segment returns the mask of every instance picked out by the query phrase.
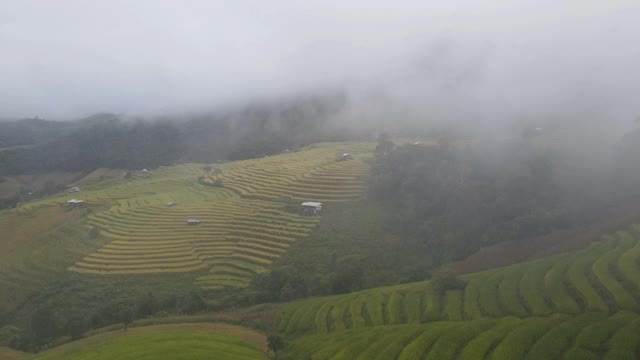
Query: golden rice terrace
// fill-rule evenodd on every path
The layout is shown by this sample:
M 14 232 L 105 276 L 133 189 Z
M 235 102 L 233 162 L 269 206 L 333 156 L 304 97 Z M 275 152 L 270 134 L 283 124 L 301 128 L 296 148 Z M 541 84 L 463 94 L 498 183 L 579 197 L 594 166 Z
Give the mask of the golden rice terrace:
M 306 201 L 322 202 L 329 206 L 334 203 L 356 200 L 361 197 L 368 168 L 366 160 L 371 157 L 372 144 L 345 143 L 313 145 L 300 151 L 257 159 L 233 162 L 205 167 L 193 164 L 175 166 L 148 172 L 139 172 L 127 179 L 106 180 L 86 188 L 72 197 L 85 199 L 87 205 L 105 209 L 92 212 L 84 222 L 111 242 L 75 263 L 70 269 L 75 272 L 104 275 L 119 274 L 149 274 L 206 270 L 206 274 L 196 278 L 195 283 L 206 289 L 216 289 L 226 286 L 239 287 L 246 286 L 254 273 L 267 271 L 272 262 L 286 252 L 292 243 L 308 235 L 319 220 L 320 216 L 305 216 L 291 209 L 290 204 Z M 63 204 L 66 198 L 61 196 L 46 202 Z M 339 162 L 341 154 L 349 153 L 352 159 Z

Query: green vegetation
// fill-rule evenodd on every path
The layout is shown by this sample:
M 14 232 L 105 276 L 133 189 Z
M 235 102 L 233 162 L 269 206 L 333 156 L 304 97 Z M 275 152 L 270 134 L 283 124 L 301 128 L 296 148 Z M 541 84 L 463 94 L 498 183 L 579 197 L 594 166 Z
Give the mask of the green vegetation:
M 97 359 L 186 359 L 211 359 L 213 353 L 216 359 L 243 360 L 269 359 L 267 355 L 257 347 L 263 347 L 264 339 L 260 339 L 261 335 L 242 328 L 223 325 L 190 325 L 168 325 L 147 327 L 102 334 L 61 346 L 38 355 L 33 359 L 44 360 L 53 360 L 62 359 L 66 360 Z M 260 341 L 260 345 L 254 343 Z
M 74 264 L 70 269 L 77 272 L 97 274 L 138 274 L 191 271 L 208 268 L 209 273 L 195 279 L 195 284 L 206 290 L 214 290 L 226 287 L 245 287 L 255 274 L 267 271 L 271 263 L 285 253 L 292 243 L 308 234 L 317 223 L 318 217 L 302 216 L 298 213 L 287 211 L 286 204 L 276 201 L 294 193 L 276 193 L 276 183 L 285 188 L 294 189 L 296 183 L 305 184 L 297 191 L 295 200 L 339 201 L 356 197 L 362 189 L 347 182 L 365 174 L 366 168 L 362 161 L 352 160 L 349 167 L 336 168 L 334 157 L 336 146 L 319 144 L 297 153 L 290 153 L 263 159 L 224 164 L 222 176 L 224 187 L 210 188 L 192 183 L 190 187 L 178 186 L 187 179 L 171 174 L 180 172 L 180 167 L 154 172 L 155 182 L 149 181 L 146 174 L 139 176 L 145 184 L 144 188 L 137 188 L 134 179 L 122 185 L 108 187 L 85 196 L 86 201 L 102 201 L 106 198 L 119 201 L 107 211 L 90 215 L 85 223 L 100 230 L 101 235 L 114 241 Z M 367 144 L 343 146 L 349 151 L 366 153 Z M 332 190 L 323 190 L 322 185 L 313 186 L 314 181 L 325 181 Z M 188 218 L 198 219 L 201 223 L 196 226 L 185 225 Z M 349 189 L 347 195 L 340 192 L 343 187 Z M 178 205 L 171 207 L 166 206 L 169 201 Z
M 608 317 L 602 314 L 586 314 L 575 317 L 564 315 L 557 315 L 550 317 L 530 317 L 523 319 L 511 317 L 496 319 L 482 319 L 466 321 L 441 321 L 418 325 L 387 325 L 323 335 L 302 336 L 293 340 L 281 357 L 287 359 L 407 359 L 522 359 L 555 359 L 562 358 L 564 354 L 587 354 L 585 358 L 602 358 L 620 359 L 634 353 L 639 339 L 636 332 L 640 321 L 636 313 L 617 313 Z M 627 325 L 614 334 L 609 345 L 605 342 L 586 343 L 584 348 L 581 342 L 575 341 L 588 335 L 600 324 L 617 320 L 623 316 L 629 319 Z
M 640 257 L 631 258 L 628 253 L 635 254 L 635 247 L 630 247 L 628 239 L 634 236 L 636 243 L 640 238 L 640 232 L 626 231 L 603 239 L 580 251 L 518 264 L 495 270 L 462 276 L 460 280 L 467 281 L 463 290 L 434 291 L 432 282 L 415 283 L 369 290 L 340 296 L 298 302 L 284 308 L 280 328 L 291 334 L 298 333 L 297 328 L 309 329 L 309 324 L 293 323 L 304 318 L 295 316 L 297 312 L 305 313 L 316 312 L 316 323 L 324 324 L 324 316 L 316 310 L 319 303 L 324 304 L 321 309 L 346 303 L 363 303 L 367 309 L 382 309 L 382 317 L 370 312 L 365 320 L 359 306 L 346 306 L 346 317 L 351 319 L 349 328 L 422 322 L 441 320 L 479 319 L 486 317 L 498 318 L 508 316 L 544 316 L 550 313 L 575 314 L 591 311 L 611 313 L 621 310 L 637 311 L 638 283 L 632 278 L 624 277 L 619 269 L 622 261 L 640 261 Z M 617 290 L 605 302 L 599 294 L 609 289 Z M 439 314 L 435 309 L 427 313 L 429 307 L 436 307 L 444 306 Z M 416 311 L 416 304 L 424 304 L 424 312 Z M 539 284 L 538 291 L 531 290 L 529 284 Z M 623 241 L 626 245 L 616 245 Z
M 347 359 L 423 359 L 614 358 L 637 347 L 638 316 L 640 295 L 640 226 L 606 236 L 581 250 L 462 276 L 446 269 L 432 271 L 441 263 L 508 237 L 536 236 L 561 228 L 562 213 L 553 199 L 536 202 L 550 182 L 549 174 L 532 165 L 530 177 L 520 178 L 503 201 L 510 204 L 523 188 L 534 187 L 533 193 L 522 197 L 514 217 L 496 224 L 494 216 L 512 214 L 509 205 L 491 203 L 505 189 L 477 187 L 479 181 L 466 173 L 468 154 L 445 146 L 417 145 L 393 150 L 393 144 L 382 139 L 375 150 L 372 143 L 321 143 L 269 157 L 216 164 L 183 164 L 144 171 L 125 172 L 100 169 L 80 180 L 81 192 L 52 195 L 0 213 L 0 224 L 7 239 L 0 244 L 0 283 L 7 291 L 0 294 L 2 325 L 13 324 L 20 328 L 5 327 L 1 345 L 33 351 L 72 339 L 80 339 L 91 330 L 110 325 L 128 328 L 128 336 L 90 345 L 106 356 L 127 358 L 121 351 L 146 343 L 160 352 L 169 335 L 195 351 L 175 354 L 198 358 L 200 350 L 250 357 L 249 350 L 232 338 L 206 333 L 187 339 L 183 330 L 163 334 L 135 333 L 136 319 L 152 319 L 266 302 L 289 301 L 308 296 L 317 297 L 278 305 L 277 316 L 269 308 L 253 320 L 241 319 L 271 334 L 267 345 L 282 358 Z M 79 342 L 43 353 L 41 359 L 90 356 Z M 324 202 L 321 216 L 304 216 L 298 206 L 303 200 Z M 468 221 L 471 208 L 496 209 L 478 222 Z M 70 197 L 86 200 L 86 208 L 70 208 L 65 204 Z M 375 167 L 369 197 L 365 196 L 369 167 Z M 336 161 L 336 153 L 353 153 L 353 160 Z M 397 162 L 412 169 L 398 176 Z M 489 182 L 503 183 L 509 179 L 489 177 Z M 450 188 L 449 174 L 460 181 Z M 196 225 L 187 224 L 187 218 L 200 220 Z M 413 163 L 425 155 L 427 164 Z
M 80 192 L 59 194 L 24 204 L 18 208 L 4 211 L 0 216 L 0 223 L 6 236 L 0 246 L 0 281 L 4 287 L 0 317 L 3 324 L 15 324 L 28 329 L 33 314 L 41 309 L 50 315 L 47 324 L 54 333 L 37 336 L 30 332 L 20 336 L 13 342 L 17 348 L 34 350 L 64 333 L 79 338 L 85 330 L 119 322 L 126 324 L 134 319 L 150 316 L 160 311 L 172 313 L 191 313 L 227 305 L 254 304 L 257 298 L 252 289 L 244 290 L 252 280 L 269 271 L 273 263 L 313 230 L 323 216 L 303 216 L 297 206 L 301 200 L 325 202 L 324 211 L 339 211 L 341 203 L 358 199 L 363 191 L 368 159 L 373 148 L 372 144 L 350 143 L 315 144 L 308 148 L 271 157 L 215 165 L 229 183 L 221 187 L 202 186 L 197 179 L 213 172 L 214 165 L 185 164 L 145 171 L 125 172 L 99 169 L 77 182 L 83 185 Z M 84 208 L 69 208 L 65 202 L 72 197 L 85 200 Z M 355 155 L 353 160 L 336 162 L 336 154 L 347 151 Z M 238 183 L 261 190 L 254 193 L 245 193 L 242 186 Z M 335 326 L 350 326 L 340 322 L 340 315 L 334 312 Z M 274 190 L 297 189 L 293 192 L 267 193 L 271 186 Z M 199 225 L 187 225 L 186 220 L 193 218 L 200 220 Z M 348 270 L 335 283 L 343 283 L 349 277 Z M 289 296 L 297 296 L 293 291 L 285 292 Z
M 460 277 L 466 284 L 463 289 L 434 290 L 434 281 L 379 288 L 343 295 L 295 302 L 281 309 L 279 331 L 289 337 L 291 344 L 285 352 L 291 360 L 303 355 L 316 359 L 338 359 L 337 354 L 350 353 L 355 359 L 362 349 L 385 348 L 385 358 L 468 359 L 552 359 L 564 357 L 590 359 L 603 358 L 621 358 L 622 354 L 633 353 L 639 341 L 637 305 L 639 283 L 634 275 L 639 259 L 636 245 L 640 239 L 639 227 L 635 226 L 631 230 L 604 237 L 583 250 Z M 329 315 L 336 308 L 349 320 L 339 327 L 331 326 L 336 320 Z M 330 351 L 318 344 L 332 344 Z

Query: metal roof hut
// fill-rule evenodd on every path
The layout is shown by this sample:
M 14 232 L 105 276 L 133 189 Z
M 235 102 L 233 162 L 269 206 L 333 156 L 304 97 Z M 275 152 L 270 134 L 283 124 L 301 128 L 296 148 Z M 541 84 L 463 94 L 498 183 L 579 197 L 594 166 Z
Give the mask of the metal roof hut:
M 82 200 L 75 199 L 71 199 L 67 201 L 68 206 L 73 207 L 80 207 L 84 206 L 85 202 Z
M 165 205 L 167 205 L 167 207 L 172 207 L 176 205 L 176 203 L 174 202 L 169 202 Z
M 351 160 L 353 159 L 353 155 L 349 153 L 343 153 L 339 155 L 338 154 L 337 159 L 339 161 Z
M 317 215 L 321 212 L 322 208 L 322 203 L 318 202 L 304 202 L 300 205 L 302 209 L 302 213 L 306 215 Z
M 196 225 L 200 223 L 200 220 L 196 219 L 188 219 L 187 222 L 188 225 Z

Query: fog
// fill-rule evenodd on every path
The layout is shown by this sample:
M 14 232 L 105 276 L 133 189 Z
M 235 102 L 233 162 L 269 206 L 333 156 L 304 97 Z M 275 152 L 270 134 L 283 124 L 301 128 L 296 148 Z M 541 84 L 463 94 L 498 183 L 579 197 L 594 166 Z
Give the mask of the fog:
M 173 112 L 209 110 L 220 106 L 336 89 L 350 94 L 349 117 L 380 122 L 408 121 L 463 122 L 489 127 L 512 121 L 550 122 L 564 120 L 585 120 L 630 123 L 640 115 L 640 45 L 640 4 L 636 1 L 457 1 L 438 2 L 416 1 L 246 1 L 224 2 L 200 1 L 50 1 L 0 0 L 0 118 L 35 116 L 56 119 L 69 119 L 104 111 L 121 114 L 152 115 Z

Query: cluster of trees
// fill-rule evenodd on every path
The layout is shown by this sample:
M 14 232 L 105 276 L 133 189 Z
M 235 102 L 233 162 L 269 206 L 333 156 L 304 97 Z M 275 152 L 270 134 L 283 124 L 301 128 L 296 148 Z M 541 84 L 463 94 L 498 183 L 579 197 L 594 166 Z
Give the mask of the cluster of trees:
M 503 241 L 538 236 L 568 226 L 565 210 L 560 202 L 559 189 L 553 179 L 550 155 L 520 143 L 508 149 L 501 149 L 499 159 L 487 153 L 475 151 L 469 145 L 452 142 L 441 142 L 437 144 L 405 145 L 393 148 L 385 138 L 381 138 L 373 167 L 369 195 L 388 209 L 388 223 L 409 241 L 421 242 L 442 261 L 452 260 L 469 254 L 484 246 Z
M 5 145 L 33 145 L 0 151 L 0 175 L 35 173 L 56 170 L 79 171 L 103 167 L 132 169 L 151 168 L 179 161 L 213 162 L 219 160 L 235 160 L 273 154 L 319 141 L 346 140 L 355 136 L 353 132 L 336 125 L 332 120 L 344 104 L 344 95 L 305 97 L 288 101 L 250 105 L 244 108 L 183 118 L 167 116 L 151 121 L 133 120 L 127 122 L 112 114 L 100 114 L 79 121 L 66 123 L 45 122 L 48 127 L 61 128 L 47 137 L 35 139 L 31 136 Z M 0 123 L 0 130 L 16 127 L 22 129 L 23 122 L 29 123 L 37 120 L 25 120 L 11 123 Z
M 387 210 L 387 225 L 405 240 L 406 246 L 425 249 L 437 260 L 434 265 L 464 257 L 485 246 L 509 240 L 521 240 L 545 235 L 561 229 L 579 228 L 612 215 L 606 213 L 607 207 L 628 201 L 631 195 L 640 193 L 640 129 L 626 134 L 617 145 L 603 144 L 595 151 L 592 144 L 571 143 L 573 133 L 563 134 L 565 143 L 555 141 L 553 134 L 517 137 L 502 141 L 467 141 L 442 138 L 439 142 L 396 146 L 385 136 L 380 136 L 371 173 L 369 196 Z
M 89 170 L 99 167 L 126 168 L 156 167 L 176 160 L 183 150 L 179 135 L 179 130 L 173 125 L 166 123 L 123 122 L 115 116 L 107 115 L 102 115 L 82 124 L 69 134 L 55 139 L 48 143 L 28 148 L 22 148 L 7 150 L 0 152 L 0 171 L 5 174 L 20 174 L 53 171 L 76 171 Z
M 44 120 L 37 118 L 26 119 L 15 121 L 4 121 L 0 122 L 0 148 L 5 148 L 19 146 L 23 146 L 44 144 L 70 133 L 76 128 L 77 123 L 73 122 L 60 122 Z
M 194 289 L 190 292 L 182 295 L 175 294 L 163 299 L 158 298 L 151 291 L 136 298 L 120 300 L 110 303 L 99 309 L 89 316 L 82 314 L 75 314 L 64 318 L 52 308 L 44 307 L 35 311 L 31 317 L 28 329 L 20 329 L 10 325 L 0 328 L 0 344 L 19 350 L 34 352 L 40 351 L 59 337 L 69 337 L 73 340 L 81 339 L 88 330 L 101 328 L 108 325 L 121 323 L 125 329 L 136 319 L 171 314 L 191 314 L 206 310 L 207 306 L 198 290 Z
M 21 186 L 18 192 L 2 197 L 0 195 L 0 209 L 11 208 L 15 207 L 20 203 L 33 200 L 53 194 L 63 191 L 67 188 L 67 185 L 54 182 L 56 181 L 50 179 L 44 182 L 40 188 L 32 188 Z M 0 176 L 0 183 L 2 183 L 4 178 Z

